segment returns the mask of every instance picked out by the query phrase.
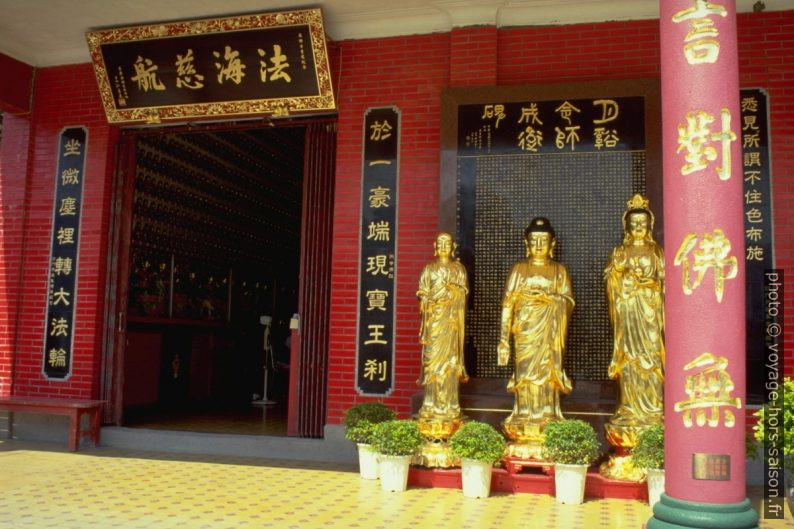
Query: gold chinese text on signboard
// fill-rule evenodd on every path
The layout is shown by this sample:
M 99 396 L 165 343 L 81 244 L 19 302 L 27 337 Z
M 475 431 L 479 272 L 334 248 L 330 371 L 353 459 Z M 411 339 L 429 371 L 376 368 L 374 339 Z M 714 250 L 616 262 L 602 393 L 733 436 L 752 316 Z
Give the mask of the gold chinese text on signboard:
M 296 113 L 313 113 L 333 111 L 335 106 L 321 13 L 319 9 L 274 13 L 106 30 L 86 33 L 102 100 L 109 123 L 158 122 L 165 120 L 261 114 L 284 116 Z
M 77 126 L 64 129 L 60 136 L 57 167 L 55 177 L 55 197 L 54 201 L 46 316 L 45 320 L 43 362 L 43 374 L 50 379 L 65 379 L 70 375 L 73 355 L 77 290 L 77 269 L 80 221 L 83 196 L 83 174 L 85 169 L 87 134 L 86 128 Z
M 399 111 L 391 107 L 369 109 L 364 117 L 362 184 L 360 238 L 359 299 L 356 375 L 356 388 L 360 394 L 381 396 L 389 394 L 393 389 L 395 320 L 395 269 L 398 177 Z

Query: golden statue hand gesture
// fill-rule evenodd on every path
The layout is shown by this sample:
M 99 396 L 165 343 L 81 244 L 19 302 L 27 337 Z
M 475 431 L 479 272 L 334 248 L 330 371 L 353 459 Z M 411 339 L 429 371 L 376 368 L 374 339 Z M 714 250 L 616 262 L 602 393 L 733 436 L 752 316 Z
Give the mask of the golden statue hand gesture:
M 497 347 L 497 356 L 498 354 L 497 363 L 500 366 L 504 366 L 508 364 L 510 355 L 510 345 L 508 340 L 500 340 L 499 344 Z

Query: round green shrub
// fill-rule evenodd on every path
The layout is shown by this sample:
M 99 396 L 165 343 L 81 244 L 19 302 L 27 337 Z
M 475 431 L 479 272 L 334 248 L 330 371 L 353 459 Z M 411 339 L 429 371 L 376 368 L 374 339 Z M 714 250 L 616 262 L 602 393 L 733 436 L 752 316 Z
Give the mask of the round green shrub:
M 353 426 L 346 428 L 345 435 L 346 439 L 356 443 L 367 444 L 371 444 L 374 434 L 375 425 L 377 424 L 362 420 L 357 423 Z
M 663 424 L 656 424 L 645 429 L 639 434 L 636 444 L 631 453 L 632 461 L 636 467 L 646 469 L 664 469 L 664 428 Z
M 542 447 L 543 455 L 555 463 L 591 465 L 600 455 L 600 446 L 595 431 L 589 423 L 576 419 L 564 419 L 556 421 L 549 422 L 544 429 L 544 439 Z
M 469 459 L 493 464 L 502 459 L 506 446 L 505 438 L 501 434 L 488 424 L 476 421 L 467 422 L 452 435 L 449 442 L 450 451 L 457 457 L 463 459 Z
M 381 402 L 366 402 L 357 404 L 346 410 L 344 417 L 344 426 L 349 427 L 354 426 L 359 422 L 363 420 L 374 424 L 395 419 L 396 415 L 394 411 L 389 408 Z
M 382 422 L 395 419 L 396 416 L 395 412 L 380 402 L 367 402 L 353 406 L 346 411 L 344 416 L 345 436 L 348 440 L 358 443 L 371 444 L 375 425 Z
M 423 439 L 420 433 L 416 422 L 409 420 L 392 420 L 375 424 L 372 446 L 374 450 L 383 455 L 392 456 L 406 456 L 413 455 L 419 452 L 423 443 Z
M 758 421 L 754 427 L 754 438 L 760 445 L 762 455 L 766 435 L 776 437 L 768 441 L 774 441 L 778 447 L 782 446 L 784 466 L 787 473 L 794 473 L 794 381 L 790 378 L 785 378 L 782 385 L 777 386 L 778 399 L 772 402 L 768 402 L 753 415 L 758 416 Z M 778 426 L 776 430 L 765 431 L 765 416 L 776 420 Z

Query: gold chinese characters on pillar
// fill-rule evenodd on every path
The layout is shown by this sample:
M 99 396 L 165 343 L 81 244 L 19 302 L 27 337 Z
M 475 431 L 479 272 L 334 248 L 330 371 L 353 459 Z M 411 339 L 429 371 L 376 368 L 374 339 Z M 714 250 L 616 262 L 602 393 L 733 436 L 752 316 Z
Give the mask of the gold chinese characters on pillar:
M 512 340 L 515 361 L 513 374 L 508 383 L 508 389 L 515 397 L 513 410 L 503 423 L 504 431 L 511 442 L 508 448 L 508 455 L 526 459 L 542 459 L 541 446 L 544 428 L 548 422 L 563 418 L 560 407 L 560 395 L 571 393 L 572 385 L 562 366 L 569 319 L 574 306 L 571 281 L 566 268 L 554 260 L 555 233 L 547 218 L 536 217 L 524 231 L 527 259 L 514 265 L 507 280 L 502 301 L 500 339 L 497 349 L 498 365 L 506 365 L 510 357 Z
M 707 272 L 711 269 L 713 274 L 715 296 L 718 302 L 722 301 L 724 293 L 724 284 L 726 280 L 734 279 L 738 271 L 738 262 L 736 256 L 730 255 L 731 249 L 731 242 L 725 235 L 722 229 L 716 227 L 711 234 L 707 233 L 700 237 L 693 233 L 687 233 L 674 258 L 674 265 L 683 267 L 682 280 L 682 287 L 685 294 L 690 295 L 700 286 Z M 690 269 L 696 273 L 695 278 L 691 277 Z M 688 259 L 692 253 L 693 263 Z
M 742 403 L 740 398 L 731 396 L 731 392 L 736 388 L 728 370 L 728 361 L 726 357 L 705 352 L 694 359 L 684 366 L 686 376 L 685 391 L 689 398 L 675 403 L 674 409 L 681 414 L 684 426 L 689 428 L 695 425 L 701 427 L 707 424 L 711 427 L 718 427 L 720 423 L 729 428 L 735 426 L 735 416 L 731 408 L 741 409 Z
M 297 11 L 261 14 L 94 31 L 86 35 L 103 104 L 109 123 L 155 123 L 166 120 L 264 114 L 277 117 L 300 113 L 330 112 L 336 110 L 320 8 Z

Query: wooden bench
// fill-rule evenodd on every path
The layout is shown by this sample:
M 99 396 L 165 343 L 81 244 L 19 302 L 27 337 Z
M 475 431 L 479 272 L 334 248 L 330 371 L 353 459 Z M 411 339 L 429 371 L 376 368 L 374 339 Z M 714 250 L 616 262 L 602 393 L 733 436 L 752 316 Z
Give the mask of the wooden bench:
M 8 437 L 13 438 L 13 428 L 14 412 L 51 414 L 68 416 L 70 421 L 69 432 L 69 451 L 77 451 L 80 444 L 81 437 L 86 436 L 90 437 L 92 446 L 98 446 L 100 435 L 100 413 L 101 405 L 107 401 L 95 400 L 73 400 L 58 398 L 12 396 L 8 397 L 0 397 L 0 411 L 8 411 Z M 88 429 L 81 429 L 81 420 L 84 414 L 88 416 Z

